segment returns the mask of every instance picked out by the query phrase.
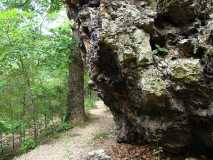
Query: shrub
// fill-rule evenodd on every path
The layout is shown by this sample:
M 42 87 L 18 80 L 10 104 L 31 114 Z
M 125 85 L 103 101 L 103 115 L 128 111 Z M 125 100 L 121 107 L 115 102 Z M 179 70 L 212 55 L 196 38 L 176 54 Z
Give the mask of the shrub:
M 163 49 L 160 45 L 156 44 L 155 46 L 156 48 L 157 49 L 153 50 L 153 54 L 160 56 L 163 55 L 167 55 L 169 51 L 168 49 L 164 48 Z
M 58 127 L 57 129 L 56 127 L 56 132 L 61 132 L 66 131 L 73 128 L 72 124 L 64 122 L 65 123 L 60 124 Z
M 32 138 L 29 138 L 25 139 L 22 143 L 20 148 L 21 152 L 27 152 L 27 151 L 35 148 L 37 144 Z

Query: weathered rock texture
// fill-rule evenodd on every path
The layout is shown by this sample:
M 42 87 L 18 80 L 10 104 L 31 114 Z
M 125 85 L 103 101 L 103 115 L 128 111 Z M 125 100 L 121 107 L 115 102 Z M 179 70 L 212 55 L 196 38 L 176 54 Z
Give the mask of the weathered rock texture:
M 213 37 L 213 20 L 211 0 L 158 0 L 158 2 L 147 0 L 67 0 L 70 16 L 74 17 L 82 44 L 82 48 L 85 52 L 83 57 L 89 69 L 89 71 L 94 87 L 98 94 L 110 108 L 112 112 L 117 125 L 118 135 L 118 141 L 123 142 L 140 144 L 144 143 L 161 144 L 163 148 L 173 152 L 183 151 L 187 148 L 194 146 L 201 146 L 201 148 L 213 149 Z
M 100 150 L 96 150 L 88 153 L 88 158 L 87 156 L 86 160 L 112 160 L 110 156 L 107 155 L 103 149 L 98 149 Z

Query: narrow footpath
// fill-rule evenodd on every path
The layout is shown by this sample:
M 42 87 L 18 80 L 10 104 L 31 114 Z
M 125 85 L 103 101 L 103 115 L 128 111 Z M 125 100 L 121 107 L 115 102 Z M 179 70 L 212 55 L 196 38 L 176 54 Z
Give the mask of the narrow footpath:
M 85 126 L 80 127 L 76 127 L 72 129 L 67 132 L 60 135 L 59 138 L 52 140 L 46 144 L 41 145 L 29 152 L 19 157 L 14 158 L 14 160 L 83 160 L 87 156 L 89 152 L 98 149 L 104 149 L 108 147 L 113 143 L 114 143 L 114 139 L 112 135 L 114 125 L 112 116 L 103 103 L 103 102 L 99 101 L 96 103 L 96 107 L 89 112 L 91 119 Z

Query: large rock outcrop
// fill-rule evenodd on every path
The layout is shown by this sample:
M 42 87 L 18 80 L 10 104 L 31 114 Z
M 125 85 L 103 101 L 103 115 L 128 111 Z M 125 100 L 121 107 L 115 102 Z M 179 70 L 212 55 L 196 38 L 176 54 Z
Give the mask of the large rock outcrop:
M 75 29 L 79 30 L 79 36 L 82 42 L 81 47 L 85 51 L 83 56 L 88 68 L 94 87 L 98 94 L 110 108 L 117 126 L 118 136 L 118 141 L 122 142 L 142 144 L 143 143 L 149 143 L 161 145 L 165 149 L 174 152 L 183 151 L 192 147 L 199 146 L 206 149 L 213 149 L 213 24 L 212 5 L 210 0 L 158 0 L 158 2 L 146 0 L 67 0 L 69 11 L 69 16 L 74 18 L 76 23 Z

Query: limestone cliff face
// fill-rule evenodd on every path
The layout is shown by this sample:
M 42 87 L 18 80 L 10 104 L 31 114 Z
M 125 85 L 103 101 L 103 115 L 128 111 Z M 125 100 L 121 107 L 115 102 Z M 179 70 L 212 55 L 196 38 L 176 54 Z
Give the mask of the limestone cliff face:
M 181 151 L 192 146 L 201 146 L 213 149 L 213 37 L 213 24 L 212 5 L 210 0 L 160 0 L 156 3 L 148 0 L 78 0 L 80 1 L 66 0 L 69 7 L 69 15 L 75 19 L 76 24 L 76 28 L 79 32 L 79 36 L 82 42 L 82 48 L 85 52 L 84 59 L 89 69 L 90 76 L 93 82 L 94 87 L 98 94 L 110 108 L 112 112 L 117 125 L 118 137 L 118 141 L 122 142 L 142 144 L 147 143 L 159 144 L 170 151 Z

